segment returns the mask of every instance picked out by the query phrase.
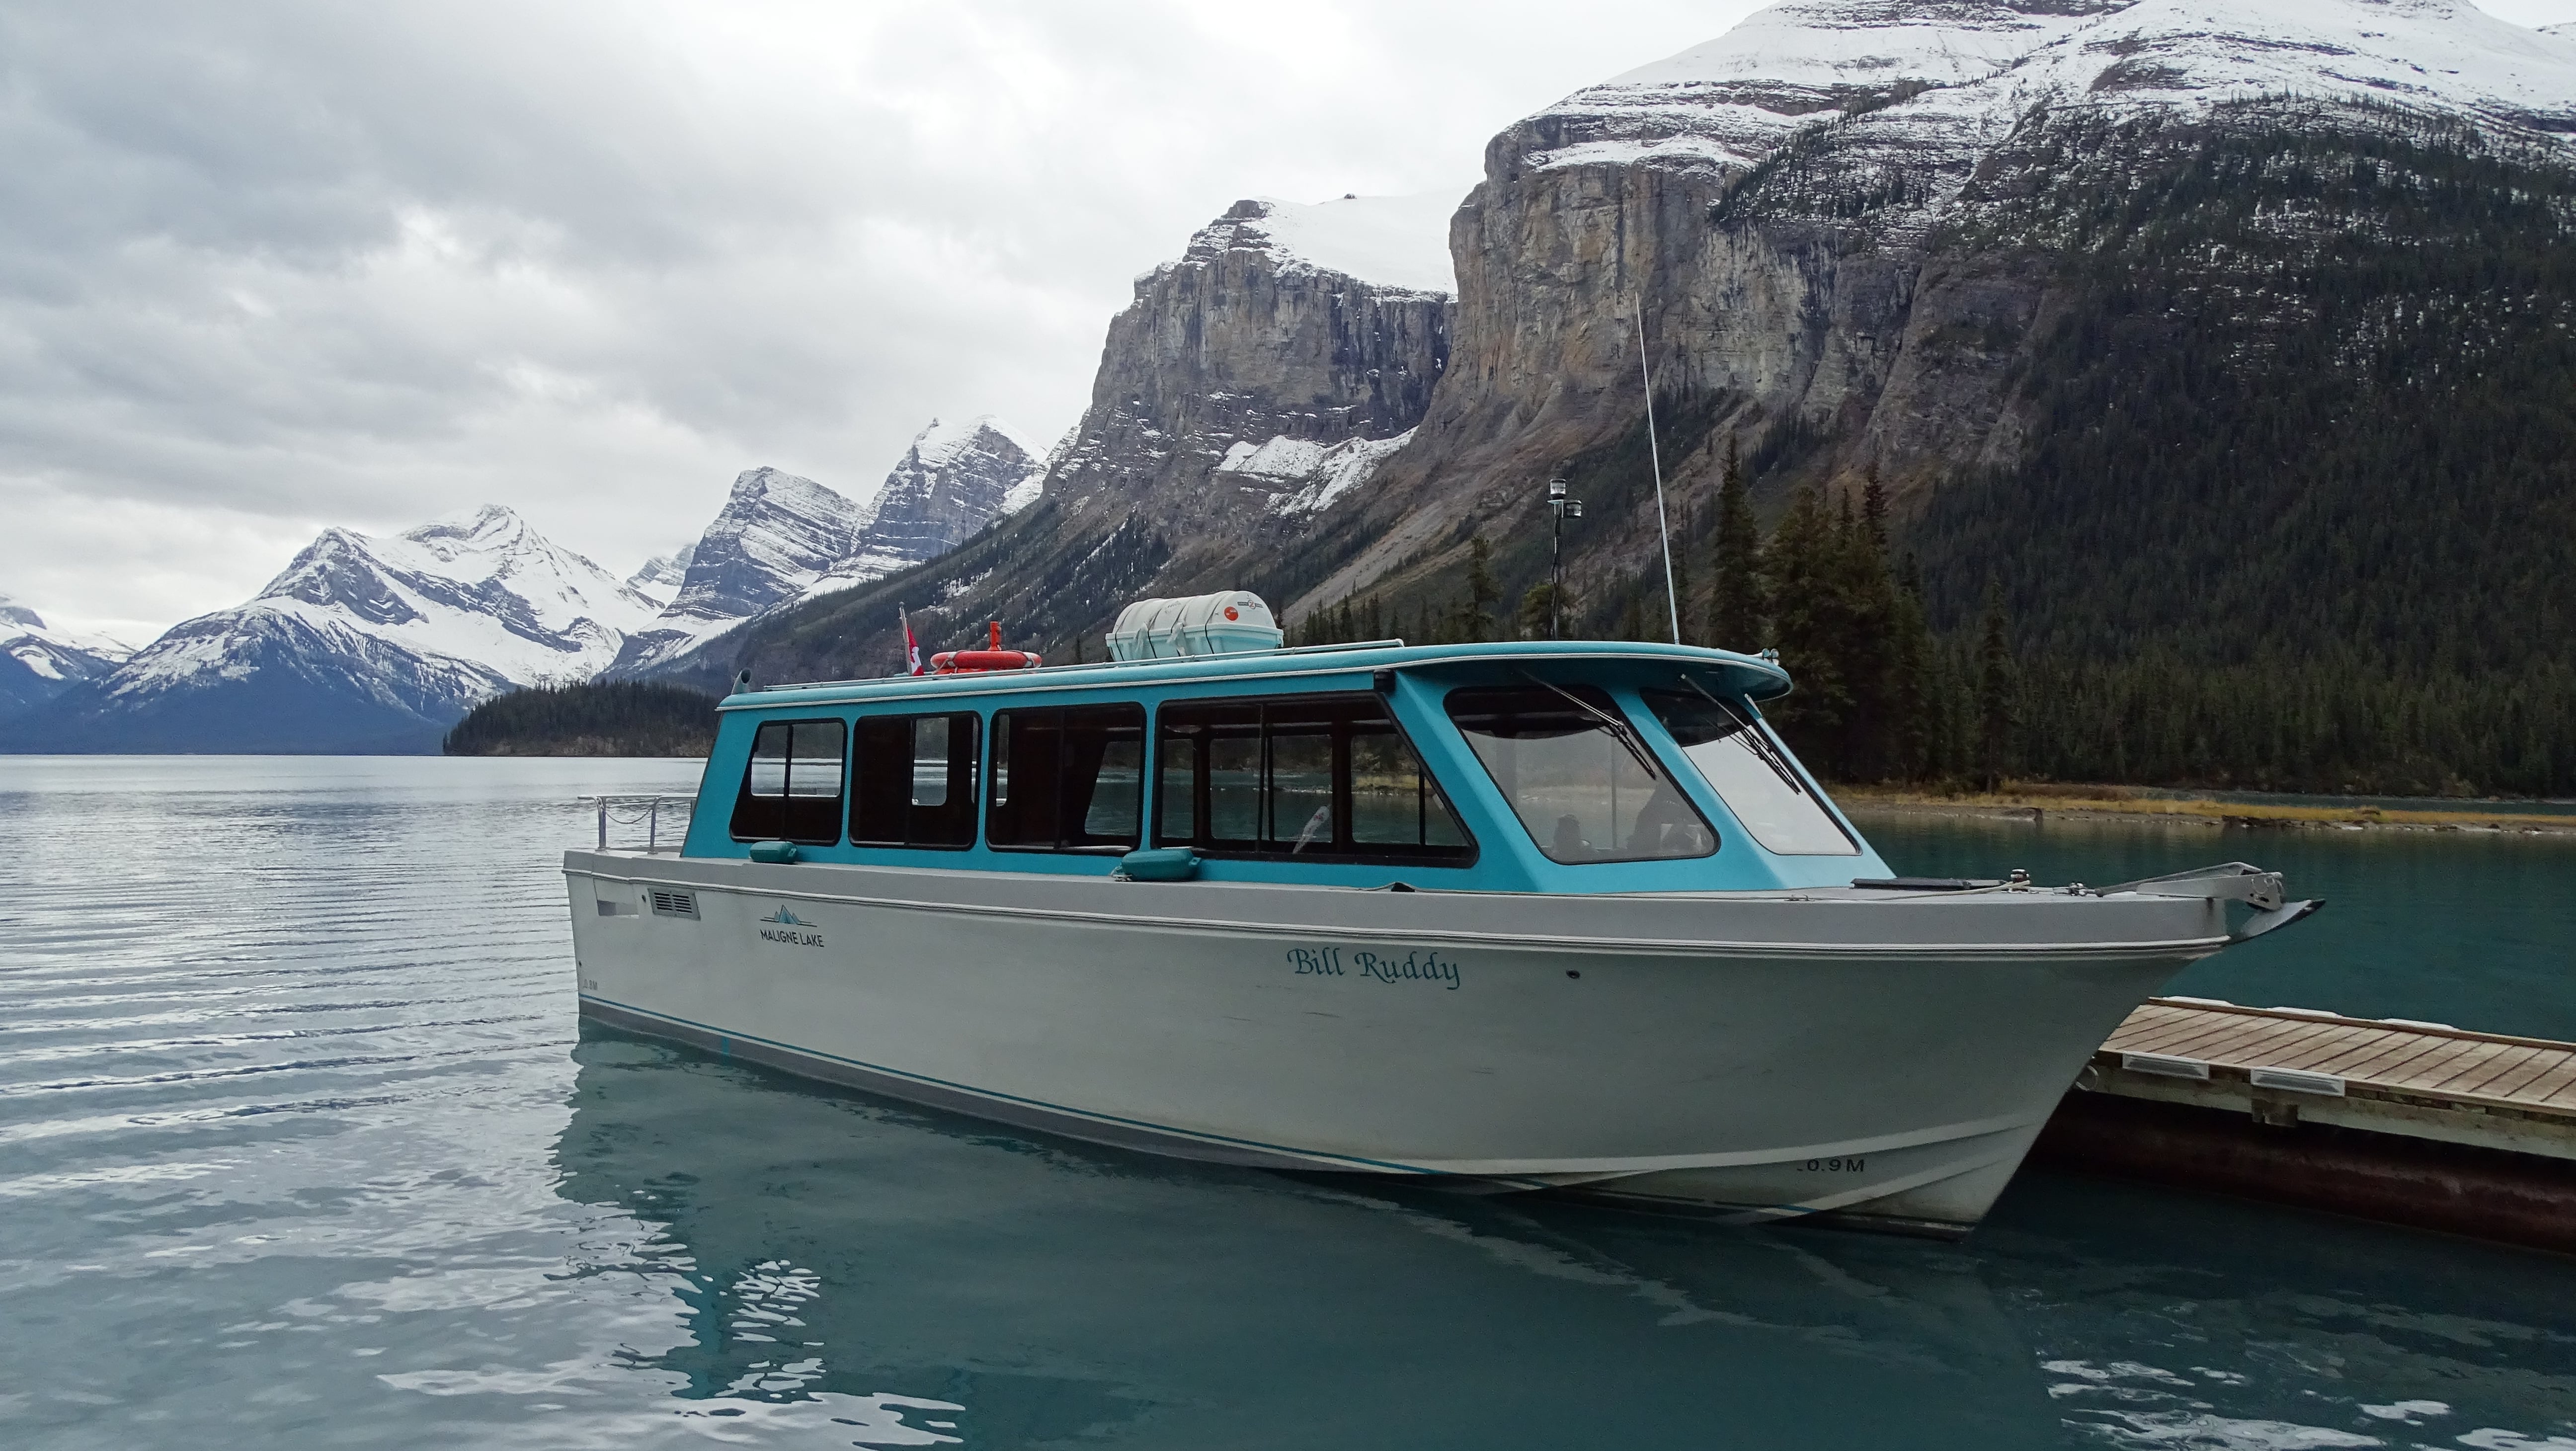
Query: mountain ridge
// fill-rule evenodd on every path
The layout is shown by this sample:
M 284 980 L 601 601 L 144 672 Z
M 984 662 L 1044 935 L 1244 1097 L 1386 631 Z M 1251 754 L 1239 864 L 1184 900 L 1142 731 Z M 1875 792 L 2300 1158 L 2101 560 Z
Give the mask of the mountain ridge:
M 590 677 L 614 658 L 629 628 L 650 618 L 654 606 L 586 558 L 554 546 L 507 507 L 487 505 L 380 539 L 343 528 L 326 529 L 246 604 L 182 622 L 104 675 L 84 680 L 0 729 L 0 741 L 17 750 L 427 750 L 445 725 L 476 701 L 513 686 Z

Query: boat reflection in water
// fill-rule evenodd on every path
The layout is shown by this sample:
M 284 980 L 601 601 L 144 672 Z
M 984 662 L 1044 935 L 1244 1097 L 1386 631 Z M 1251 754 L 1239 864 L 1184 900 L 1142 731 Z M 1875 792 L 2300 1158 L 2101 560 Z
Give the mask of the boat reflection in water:
M 2547 1258 L 2219 1200 L 2047 1174 L 2025 1175 L 1984 1232 L 1964 1246 L 1843 1233 L 1731 1229 L 1546 1197 L 1472 1195 L 1343 1176 L 1265 1173 L 1047 1138 L 586 1025 L 571 1117 L 560 1139 L 558 1192 L 604 1218 L 590 1275 L 638 1278 L 625 1375 L 660 1378 L 676 1397 L 622 1419 L 642 1437 L 658 1419 L 797 1431 L 793 1444 L 1020 1446 L 1093 1439 L 1122 1446 L 1900 1446 L 1933 1450 L 2102 1445 L 2252 1447 L 2451 1443 L 2536 1447 L 2565 1434 L 2576 1344 L 2563 1321 L 2576 1270 Z
M 860 1444 L 1030 1445 L 1098 1436 L 1123 1445 L 1365 1446 L 1659 1444 L 1721 1424 L 1741 1444 L 2048 1446 L 2062 1434 L 2041 1374 L 1973 1261 L 1920 1241 L 1735 1231 L 1571 1203 L 1396 1189 L 1381 1181 L 1253 1171 L 1039 1137 L 586 1024 L 573 1114 L 559 1144 L 562 1195 L 634 1215 L 640 1241 L 596 1270 L 643 1275 L 686 1307 L 685 1339 L 628 1367 L 676 1376 L 689 1413 L 828 1430 Z
M 1392 1181 L 1242 1170 L 1051 1139 L 585 1025 L 558 1193 L 603 1210 L 594 1276 L 640 1276 L 638 1302 L 678 1313 L 634 1340 L 622 1366 L 670 1386 L 661 1414 L 813 1430 L 817 1444 L 1020 1446 L 1090 1438 L 1120 1446 L 1704 1446 L 2357 1446 L 2455 1437 L 2485 1429 L 2493 1446 L 2543 1446 L 2564 1424 L 2576 1348 L 2562 1315 L 2576 1272 L 2554 1259 L 2104 1181 L 2029 1174 L 1968 1246 L 1790 1229 L 1734 1229 L 1551 1198 L 1471 1196 Z

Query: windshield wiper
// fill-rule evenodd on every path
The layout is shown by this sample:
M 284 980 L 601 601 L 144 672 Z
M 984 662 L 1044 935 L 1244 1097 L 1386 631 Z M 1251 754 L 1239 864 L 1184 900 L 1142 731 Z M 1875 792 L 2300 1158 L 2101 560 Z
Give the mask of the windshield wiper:
M 1667 775 L 1657 764 L 1629 724 L 1618 717 L 1604 712 L 1578 696 L 1525 670 L 1519 670 L 1525 679 L 1557 694 L 1599 722 L 1651 777 L 1661 778 Z
M 1682 681 L 1711 702 L 1736 723 L 1748 749 L 1773 770 L 1795 794 L 1806 795 L 1806 788 L 1769 740 L 1767 733 L 1755 722 L 1737 711 L 1732 704 L 1713 693 L 1687 674 L 1682 674 Z

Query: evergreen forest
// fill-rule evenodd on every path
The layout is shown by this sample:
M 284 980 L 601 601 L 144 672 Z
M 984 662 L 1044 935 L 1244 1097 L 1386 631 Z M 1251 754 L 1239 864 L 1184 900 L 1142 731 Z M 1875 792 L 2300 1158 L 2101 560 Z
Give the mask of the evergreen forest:
M 481 703 L 445 734 L 441 752 L 450 755 L 586 756 L 706 756 L 711 749 L 716 725 L 715 697 L 685 686 L 643 681 L 611 681 L 517 690 Z

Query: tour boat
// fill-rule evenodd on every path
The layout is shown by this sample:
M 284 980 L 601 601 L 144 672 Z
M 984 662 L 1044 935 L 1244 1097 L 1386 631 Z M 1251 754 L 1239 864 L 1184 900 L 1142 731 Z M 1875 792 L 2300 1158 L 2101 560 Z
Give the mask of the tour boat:
M 1963 1234 L 1985 1214 L 2087 1058 L 2133 1008 L 2186 965 L 2314 910 L 2243 863 L 2112 887 L 1897 878 L 1766 722 L 1758 705 L 1791 689 L 1772 657 L 1622 641 L 1263 648 L 1204 612 L 1195 627 L 1127 631 L 1110 663 L 978 669 L 753 689 L 730 695 L 680 849 L 567 852 L 581 1012 L 604 1023 L 1011 1125 L 1203 1161 L 1587 1195 L 1748 1220 L 1811 1216 L 1912 1233 Z

